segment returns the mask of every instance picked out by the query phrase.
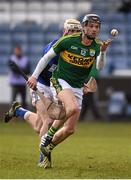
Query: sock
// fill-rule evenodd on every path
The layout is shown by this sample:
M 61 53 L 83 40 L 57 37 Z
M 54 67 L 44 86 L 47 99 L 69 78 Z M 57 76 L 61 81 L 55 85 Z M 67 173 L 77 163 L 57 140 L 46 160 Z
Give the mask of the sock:
M 52 142 L 49 144 L 49 149 L 52 151 L 56 145 Z
M 16 111 L 16 116 L 18 117 L 22 117 L 23 119 L 25 115 L 28 111 L 25 109 L 21 107 L 19 108 L 17 108 Z
M 51 126 L 47 133 L 48 136 L 53 137 L 56 132 L 57 132 L 58 128 L 53 128 L 55 127 Z

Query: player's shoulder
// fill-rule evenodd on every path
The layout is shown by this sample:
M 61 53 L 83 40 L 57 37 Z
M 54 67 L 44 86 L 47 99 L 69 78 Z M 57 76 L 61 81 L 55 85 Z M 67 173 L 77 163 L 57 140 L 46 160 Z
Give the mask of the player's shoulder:
M 103 43 L 99 38 L 96 38 L 95 41 L 95 43 L 101 46 Z
M 69 43 L 73 43 L 71 42 L 80 36 L 80 34 L 76 33 L 78 34 L 68 35 L 64 36 L 59 39 L 53 46 L 54 48 L 61 44 L 68 45 Z

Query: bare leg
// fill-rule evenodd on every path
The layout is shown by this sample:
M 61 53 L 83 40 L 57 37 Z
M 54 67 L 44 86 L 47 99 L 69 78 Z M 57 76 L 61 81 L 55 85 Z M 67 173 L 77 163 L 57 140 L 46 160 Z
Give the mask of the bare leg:
M 47 108 L 46 108 L 41 100 L 40 100 L 36 102 L 36 108 L 38 112 L 39 116 L 40 120 L 41 118 L 42 124 L 40 130 L 40 134 L 39 135 L 40 137 L 48 131 L 49 125 L 53 123 L 53 121 L 49 116 L 47 110 Z
M 66 120 L 70 117 L 75 113 L 77 113 L 78 109 L 78 105 L 75 95 L 74 97 L 74 92 L 73 94 L 72 90 L 68 89 L 66 89 L 62 90 L 58 95 L 58 99 L 59 98 L 61 102 L 63 102 L 65 108 L 66 114 Z
M 35 131 L 35 133 L 36 131 L 39 135 L 42 124 L 42 122 L 39 115 L 35 113 L 28 111 L 28 112 L 24 119 L 25 119 L 25 121 L 29 123 Z
M 41 137 L 40 148 L 41 152 L 45 155 L 45 167 L 48 166 L 50 154 L 53 149 L 56 145 L 60 143 L 72 134 L 73 134 L 75 130 L 76 122 L 77 122 L 79 118 L 80 112 L 77 100 L 72 91 L 73 90 L 67 89 L 63 90 L 58 94 L 58 97 L 60 100 L 64 105 L 66 114 L 66 118 L 63 120 L 55 120 L 53 124 L 49 130 L 48 129 L 48 133 Z M 65 126 L 60 129 L 59 129 L 64 122 L 65 124 L 63 125 Z
M 74 95 L 72 91 L 68 89 L 64 89 L 66 90 L 61 91 L 58 96 L 61 101 L 63 101 L 65 107 L 66 115 L 69 118 L 65 118 L 65 120 L 61 121 L 55 120 L 51 128 L 48 132 L 48 135 L 51 137 L 53 137 L 53 143 L 56 144 L 57 144 L 61 142 L 69 136 L 74 133 L 75 129 L 76 123 L 78 120 L 80 113 L 80 109 L 79 111 L 77 100 Z M 57 131 L 58 130 L 64 123 L 64 127 Z M 53 136 L 54 134 L 54 138 Z
M 75 132 L 75 130 L 76 124 L 79 118 L 80 112 L 79 110 L 78 112 L 73 115 L 68 119 L 67 120 L 62 128 L 56 132 L 53 138 L 52 142 L 56 145 L 60 143 L 64 140 L 69 136 Z M 55 127 L 55 122 L 54 125 Z

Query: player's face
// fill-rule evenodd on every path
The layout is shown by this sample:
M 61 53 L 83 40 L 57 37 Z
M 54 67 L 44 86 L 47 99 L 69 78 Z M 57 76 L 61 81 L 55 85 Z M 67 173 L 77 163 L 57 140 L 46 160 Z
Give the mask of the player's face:
M 20 48 L 18 47 L 17 46 L 14 50 L 15 55 L 19 57 L 20 55 L 21 57 L 22 52 Z
M 83 27 L 83 30 L 86 37 L 87 35 L 87 38 L 92 39 L 96 38 L 97 34 L 98 34 L 100 29 L 100 25 L 97 23 L 91 22 L 86 23 Z

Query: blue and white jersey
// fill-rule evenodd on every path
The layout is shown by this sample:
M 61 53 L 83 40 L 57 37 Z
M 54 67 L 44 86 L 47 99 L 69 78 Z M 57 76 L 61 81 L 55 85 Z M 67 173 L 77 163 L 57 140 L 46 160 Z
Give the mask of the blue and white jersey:
M 38 83 L 39 81 L 42 85 L 43 84 L 47 86 L 50 86 L 50 79 L 52 75 L 52 73 L 55 69 L 57 65 L 58 61 L 58 56 L 57 56 L 53 58 L 52 59 L 48 64 L 46 67 L 41 73 L 38 78 Z M 46 54 L 57 40 L 58 39 L 54 40 L 47 45 L 43 50 L 43 56 Z

